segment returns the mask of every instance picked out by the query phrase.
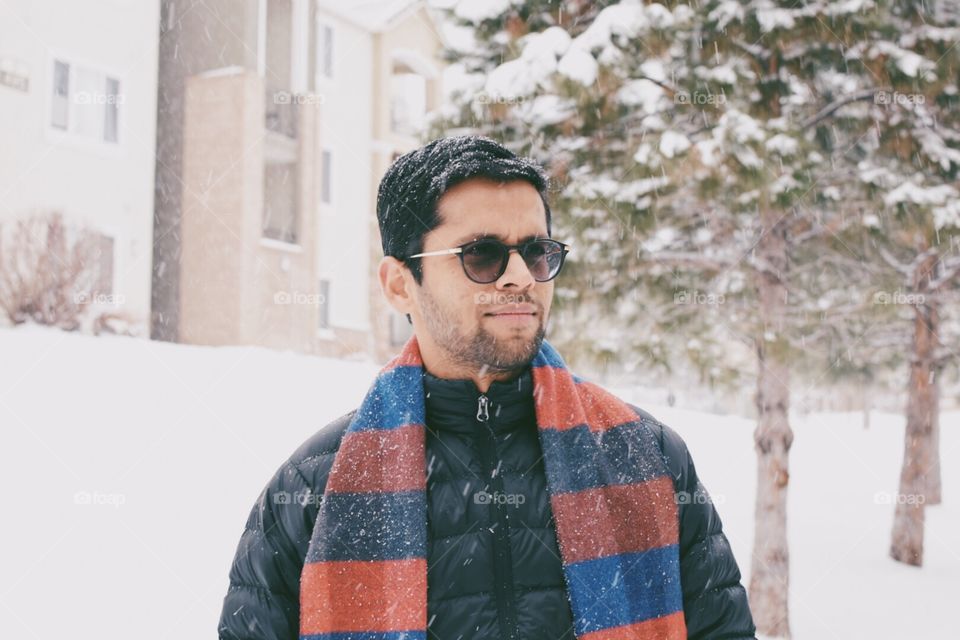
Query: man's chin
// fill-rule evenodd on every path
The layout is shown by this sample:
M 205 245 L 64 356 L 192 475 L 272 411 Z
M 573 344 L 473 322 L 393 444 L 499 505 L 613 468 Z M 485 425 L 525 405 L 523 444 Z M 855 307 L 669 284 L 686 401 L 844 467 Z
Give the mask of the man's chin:
M 535 338 L 529 338 L 525 336 L 515 336 L 504 349 L 498 349 L 495 360 L 491 367 L 493 369 L 503 371 L 511 371 L 523 368 L 529 365 L 537 354 L 541 342 Z

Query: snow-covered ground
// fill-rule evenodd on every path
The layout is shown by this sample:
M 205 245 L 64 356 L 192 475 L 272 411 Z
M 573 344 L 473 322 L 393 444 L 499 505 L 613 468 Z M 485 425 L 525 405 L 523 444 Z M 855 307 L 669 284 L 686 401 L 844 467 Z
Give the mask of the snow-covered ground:
M 0 475 L 6 494 L 0 550 L 0 626 L 4 638 L 214 638 L 231 559 L 251 505 L 268 479 L 295 447 L 330 420 L 356 406 L 379 367 L 373 364 L 328 360 L 251 348 L 194 347 L 115 337 L 93 338 L 32 327 L 0 330 Z M 960 580 L 960 476 L 954 464 L 960 445 L 960 412 L 942 415 L 943 504 L 927 510 L 926 563 L 922 569 L 903 567 L 888 559 L 887 550 L 902 447 L 903 418 L 877 413 L 867 431 L 859 414 L 816 414 L 794 419 L 789 524 L 791 551 L 791 614 L 795 639 L 948 638 Z M 749 573 L 755 469 L 750 420 L 655 406 L 645 407 L 685 437 L 705 485 L 714 497 L 743 572 Z

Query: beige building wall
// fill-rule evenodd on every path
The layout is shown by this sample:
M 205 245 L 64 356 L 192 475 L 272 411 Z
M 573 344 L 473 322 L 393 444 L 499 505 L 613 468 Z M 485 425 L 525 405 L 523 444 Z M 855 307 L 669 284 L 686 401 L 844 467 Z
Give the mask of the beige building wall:
M 266 150 L 274 133 L 264 130 L 264 81 L 254 72 L 237 69 L 191 77 L 186 83 L 183 167 L 181 263 L 185 281 L 180 290 L 180 341 L 187 343 L 214 345 L 251 344 L 309 352 L 313 350 L 313 328 L 316 322 L 315 230 L 309 222 L 315 218 L 316 126 L 317 106 L 302 105 L 298 108 L 297 183 L 298 236 L 296 245 L 262 237 Z
M 154 282 L 154 337 L 198 344 L 254 344 L 331 356 L 388 359 L 405 338 L 406 321 L 386 306 L 376 273 L 382 254 L 375 212 L 377 184 L 394 157 L 421 144 L 416 132 L 396 132 L 391 125 L 392 80 L 395 72 L 417 73 L 426 78 L 424 105 L 428 111 L 440 105 L 441 40 L 424 2 L 377 1 L 355 5 L 316 0 L 210 0 L 187 12 L 175 0 L 164 0 L 160 79 L 165 99 L 160 109 L 155 265 L 166 264 L 167 274 Z M 264 183 L 269 164 L 287 162 L 296 157 L 297 238 L 289 242 L 263 238 L 264 205 L 278 204 L 287 193 L 270 194 L 273 182 Z M 277 108 L 269 99 L 280 92 L 299 102 L 296 134 L 283 140 L 289 111 Z M 332 74 L 324 53 L 327 34 L 332 33 Z

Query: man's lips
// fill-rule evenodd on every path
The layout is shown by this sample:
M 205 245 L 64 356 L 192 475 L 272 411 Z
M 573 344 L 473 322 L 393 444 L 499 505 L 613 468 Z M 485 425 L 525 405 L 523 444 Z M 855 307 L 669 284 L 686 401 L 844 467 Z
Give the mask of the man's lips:
M 488 312 L 484 315 L 499 316 L 516 316 L 535 315 L 537 311 L 535 306 L 530 305 L 511 305 L 511 306 L 498 309 Z

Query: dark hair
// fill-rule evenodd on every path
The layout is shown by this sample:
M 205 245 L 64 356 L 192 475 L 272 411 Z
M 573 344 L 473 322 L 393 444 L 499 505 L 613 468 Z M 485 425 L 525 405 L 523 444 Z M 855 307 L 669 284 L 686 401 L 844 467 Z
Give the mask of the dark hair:
M 540 166 L 531 160 L 519 157 L 500 144 L 488 138 L 479 136 L 461 136 L 434 140 L 422 147 L 401 156 L 391 165 L 380 182 L 377 203 L 377 214 L 384 255 L 394 257 L 406 263 L 418 285 L 422 283 L 422 271 L 419 257 L 411 259 L 407 257 L 422 251 L 424 236 L 440 224 L 437 203 L 444 193 L 457 184 L 473 178 L 485 178 L 500 182 L 526 181 L 536 188 L 544 204 L 548 234 L 551 226 L 551 214 L 546 195 L 548 181 Z

